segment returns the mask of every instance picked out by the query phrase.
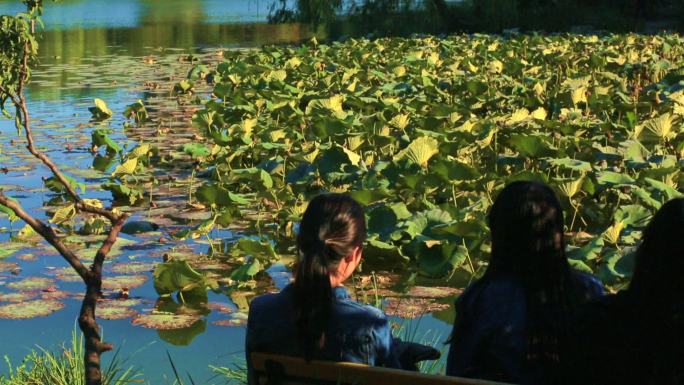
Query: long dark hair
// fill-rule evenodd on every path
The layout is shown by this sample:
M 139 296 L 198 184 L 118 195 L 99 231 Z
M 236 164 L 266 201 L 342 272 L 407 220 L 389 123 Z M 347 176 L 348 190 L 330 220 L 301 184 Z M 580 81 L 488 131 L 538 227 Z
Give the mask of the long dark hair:
M 527 323 L 527 351 L 526 364 L 543 370 L 546 382 L 556 382 L 562 374 L 561 363 L 571 337 L 573 313 L 579 301 L 572 280 L 571 270 L 565 252 L 563 212 L 558 199 L 552 189 L 542 183 L 519 181 L 508 184 L 496 198 L 488 217 L 492 243 L 489 265 L 481 281 L 486 282 L 497 277 L 512 277 L 521 283 L 526 299 Z
M 299 347 L 304 357 L 310 360 L 314 353 L 325 345 L 325 333 L 331 317 L 333 298 L 330 275 L 342 259 L 354 252 L 355 248 L 362 246 L 366 236 L 366 226 L 363 208 L 349 196 L 342 194 L 324 194 L 316 197 L 309 203 L 301 222 L 297 239 L 299 258 L 294 274 L 294 315 Z
M 684 281 L 681 276 L 684 269 L 684 198 L 678 198 L 668 202 L 660 208 L 642 234 L 642 241 L 637 250 L 634 273 L 627 294 L 632 301 L 631 305 L 639 331 L 635 331 L 640 342 L 639 346 L 645 349 L 644 356 L 650 360 L 650 382 L 657 384 L 684 384 Z

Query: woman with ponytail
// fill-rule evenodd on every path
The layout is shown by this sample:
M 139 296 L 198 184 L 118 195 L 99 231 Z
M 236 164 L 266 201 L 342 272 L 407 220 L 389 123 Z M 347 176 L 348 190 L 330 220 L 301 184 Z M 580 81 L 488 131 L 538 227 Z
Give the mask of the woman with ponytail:
M 299 258 L 294 270 L 294 281 L 277 294 L 267 294 L 255 298 L 250 305 L 246 344 L 247 363 L 251 352 L 265 352 L 303 357 L 308 360 L 315 359 L 361 363 L 374 366 L 414 368 L 417 361 L 438 358 L 439 354 L 436 350 L 420 345 L 403 343 L 392 338 L 390 325 L 384 313 L 376 308 L 358 303 L 352 300 L 343 284 L 357 268 L 362 258 L 362 247 L 366 237 L 365 215 L 362 207 L 349 196 L 341 194 L 324 194 L 316 197 L 310 202 L 301 222 L 297 239 Z

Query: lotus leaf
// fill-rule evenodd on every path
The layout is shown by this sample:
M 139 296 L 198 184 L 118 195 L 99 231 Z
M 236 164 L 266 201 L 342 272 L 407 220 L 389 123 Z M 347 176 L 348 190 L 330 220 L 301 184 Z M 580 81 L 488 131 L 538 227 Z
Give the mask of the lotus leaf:
M 139 313 L 135 310 L 127 307 L 111 306 L 106 306 L 98 305 L 96 308 L 96 317 L 107 320 L 117 320 L 135 317 Z
M 64 304 L 56 300 L 48 300 L 40 299 L 38 300 L 33 300 L 12 304 L 0 306 L 0 318 L 9 319 L 23 319 L 40 317 L 44 317 L 62 309 Z
M 156 263 L 142 262 L 121 262 L 113 265 L 111 269 L 113 273 L 122 274 L 136 274 L 153 271 L 155 269 Z
M 146 328 L 162 330 L 171 330 L 182 329 L 190 327 L 198 321 L 200 317 L 196 315 L 167 313 L 159 312 L 160 313 L 144 314 L 139 315 L 132 320 L 132 324 Z
M 143 285 L 147 281 L 148 277 L 143 275 L 125 275 L 123 276 L 108 276 L 103 278 L 102 284 L 102 288 L 106 290 L 114 290 L 131 289 L 139 287 Z
M 0 273 L 6 272 L 10 272 L 19 271 L 21 270 L 18 264 L 16 263 L 8 262 L 4 262 L 0 261 Z
M 94 106 L 89 108 L 89 112 L 90 111 L 94 119 L 99 120 L 103 120 L 109 118 L 113 115 L 112 111 L 102 99 L 96 98 L 94 100 Z
M 37 277 L 29 277 L 15 282 L 11 282 L 6 285 L 6 287 L 12 289 L 22 291 L 37 291 L 44 290 L 54 285 L 55 281 L 51 279 L 47 278 Z
M 439 143 L 436 139 L 428 137 L 421 137 L 412 141 L 408 146 L 408 147 L 398 153 L 394 158 L 396 160 L 407 159 L 411 162 L 420 166 L 426 168 L 429 160 L 435 155 L 439 153 Z
M 206 293 L 206 284 L 205 277 L 190 266 L 187 261 L 176 260 L 172 260 L 167 262 L 157 265 L 154 272 L 154 286 L 157 292 L 161 295 L 169 295 L 177 292 L 184 293 L 196 293 L 201 294 Z
M 20 303 L 25 302 L 36 297 L 36 292 L 16 292 L 14 293 L 0 293 L 0 302 L 13 302 Z

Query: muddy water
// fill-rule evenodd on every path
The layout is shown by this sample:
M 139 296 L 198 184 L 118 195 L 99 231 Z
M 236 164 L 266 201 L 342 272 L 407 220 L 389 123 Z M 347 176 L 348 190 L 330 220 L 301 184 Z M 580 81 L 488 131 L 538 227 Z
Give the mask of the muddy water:
M 267 25 L 268 2 L 239 0 L 167 1 L 135 0 L 110 1 L 98 0 L 68 0 L 59 5 L 48 4 L 45 19 L 46 29 L 41 40 L 41 63 L 36 70 L 28 93 L 37 143 L 68 173 L 86 185 L 85 197 L 111 201 L 111 194 L 99 188 L 111 171 L 111 166 L 95 169 L 90 143 L 91 132 L 97 128 L 111 128 L 113 140 L 131 147 L 142 138 L 172 152 L 174 146 L 193 140 L 195 134 L 188 119 L 197 107 L 189 100 L 181 106 L 169 91 L 174 83 L 185 76 L 189 67 L 188 53 L 210 63 L 219 62 L 221 50 L 255 47 L 265 44 L 297 42 L 312 36 L 306 25 Z M 225 383 L 211 373 L 208 365 L 227 366 L 241 362 L 244 342 L 244 311 L 230 295 L 209 293 L 210 308 L 202 319 L 187 328 L 175 331 L 159 331 L 131 325 L 131 319 L 100 320 L 106 340 L 121 348 L 121 355 L 143 371 L 145 380 L 151 384 L 173 383 L 167 351 L 181 373 L 189 373 L 197 383 Z M 134 214 L 131 220 L 148 220 L 161 225 L 159 231 L 134 236 L 124 235 L 122 244 L 105 268 L 106 275 L 126 275 L 123 265 L 149 266 L 132 275 L 144 277 L 142 285 L 131 289 L 130 296 L 138 300 L 134 307 L 135 312 L 145 313 L 160 307 L 150 271 L 168 253 L 193 257 L 199 265 L 210 248 L 206 241 L 175 242 L 167 232 L 197 223 L 203 216 L 187 206 L 187 191 L 192 188 L 193 179 L 188 167 L 180 165 L 152 171 L 160 183 L 154 189 L 155 207 L 121 208 Z M 28 277 L 47 278 L 63 296 L 60 300 L 66 307 L 46 317 L 17 320 L 0 319 L 0 354 L 6 354 L 15 364 L 36 345 L 52 348 L 69 339 L 80 304 L 78 295 L 83 285 L 69 277 L 66 263 L 44 244 L 37 243 L 1 261 L 16 264 L 17 269 L 0 273 L 0 293 L 13 292 L 6 286 Z M 18 200 L 36 216 L 46 219 L 46 210 L 55 198 L 44 186 L 43 179 L 49 176 L 46 170 L 26 155 L 12 120 L 0 120 L 0 166 L 7 173 L 0 173 L 0 188 Z M 358 295 L 371 303 L 378 299 L 390 311 L 410 318 L 393 317 L 394 321 L 415 339 L 444 340 L 450 329 L 452 293 L 436 293 L 435 297 L 449 295 L 437 301 L 414 301 L 407 307 L 383 299 L 395 280 L 365 295 Z M 143 98 L 156 122 L 140 127 L 125 127 L 122 112 L 126 105 Z M 115 116 L 106 122 L 92 122 L 88 110 L 94 97 L 105 99 Z M 270 291 L 287 283 L 288 272 L 283 266 L 277 266 L 270 270 L 272 279 L 264 287 Z M 0 221 L 0 242 L 6 242 L 22 225 L 2 217 Z M 230 261 L 219 261 L 209 270 L 219 278 L 230 274 Z M 244 234 L 223 231 L 212 234 L 213 239 L 225 244 Z M 16 1 L 0 1 L 0 15 L 17 11 Z M 420 316 L 427 307 L 435 313 Z M 105 294 L 111 298 L 118 293 L 112 291 Z

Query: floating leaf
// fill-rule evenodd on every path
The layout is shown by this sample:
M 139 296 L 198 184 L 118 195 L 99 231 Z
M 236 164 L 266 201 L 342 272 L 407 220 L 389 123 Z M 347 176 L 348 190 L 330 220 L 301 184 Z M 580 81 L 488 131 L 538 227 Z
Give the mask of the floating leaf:
M 5 272 L 17 272 L 21 270 L 18 264 L 17 263 L 9 262 L 4 262 L 0 261 L 0 273 Z
M 106 306 L 98 305 L 96 308 L 96 317 L 107 320 L 118 320 L 122 319 L 131 318 L 137 315 L 139 313 L 135 310 L 127 307 L 111 306 Z
M 24 319 L 40 317 L 44 317 L 62 309 L 65 305 L 57 300 L 43 299 L 33 300 L 23 302 L 0 306 L 0 319 Z
M 384 311 L 387 315 L 411 319 L 420 317 L 432 313 L 449 309 L 451 305 L 447 304 L 439 303 L 429 299 L 415 298 L 389 298 L 383 308 Z
M 120 274 L 136 274 L 153 271 L 157 263 L 145 262 L 121 262 L 113 265 L 111 269 L 113 273 Z
M 450 287 L 434 287 L 418 286 L 414 286 L 409 289 L 407 295 L 411 297 L 432 298 L 442 298 L 451 297 L 461 293 L 462 290 Z
M 44 290 L 54 285 L 55 281 L 51 279 L 47 278 L 37 277 L 28 277 L 16 282 L 11 282 L 6 285 L 6 287 L 12 289 L 20 291 L 37 291 Z
M 132 320 L 132 324 L 146 328 L 162 330 L 171 330 L 188 328 L 201 319 L 198 315 L 182 314 L 164 313 L 160 313 L 146 314 L 142 314 L 136 317 Z
M 139 287 L 143 285 L 147 280 L 147 276 L 141 275 L 124 275 L 122 276 L 114 276 L 104 277 L 102 281 L 102 288 L 106 290 L 114 290 L 131 289 Z
M 36 297 L 36 292 L 16 292 L 14 293 L 0 293 L 0 302 L 13 302 L 18 303 L 25 302 Z

